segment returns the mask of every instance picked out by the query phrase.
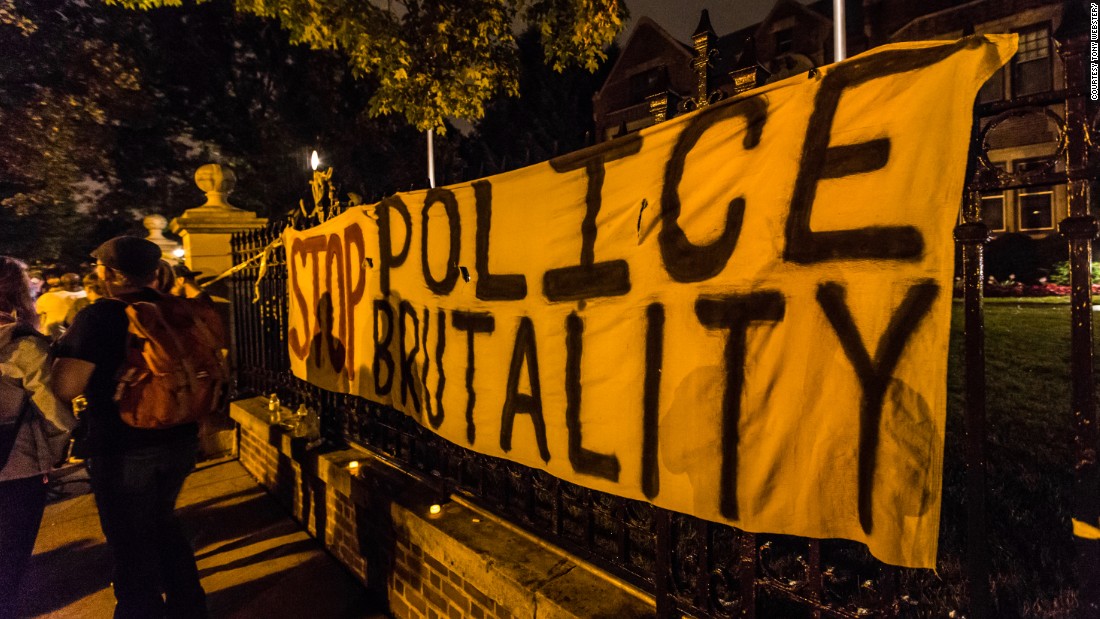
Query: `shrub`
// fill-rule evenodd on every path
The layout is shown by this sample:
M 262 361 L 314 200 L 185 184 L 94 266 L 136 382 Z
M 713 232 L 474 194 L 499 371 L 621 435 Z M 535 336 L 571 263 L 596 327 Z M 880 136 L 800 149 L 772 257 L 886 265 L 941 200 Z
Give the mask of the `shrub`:
M 986 274 L 992 276 L 999 281 L 1008 280 L 1010 275 L 1022 282 L 1031 283 L 1039 279 L 1039 255 L 1036 242 L 1030 237 L 1024 234 L 1014 233 L 1009 233 L 996 238 L 987 244 L 985 250 L 985 260 Z
M 1069 263 L 1068 260 L 1055 263 L 1051 270 L 1049 281 L 1056 284 L 1069 285 L 1070 275 Z M 1096 282 L 1100 281 L 1100 263 L 1093 261 L 1091 270 L 1092 276 L 1092 281 Z

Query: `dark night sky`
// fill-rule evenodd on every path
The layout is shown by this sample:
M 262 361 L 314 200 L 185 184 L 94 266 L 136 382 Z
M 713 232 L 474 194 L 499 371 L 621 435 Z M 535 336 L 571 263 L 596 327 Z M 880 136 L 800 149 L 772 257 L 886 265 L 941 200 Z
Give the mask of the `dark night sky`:
M 625 0 L 632 17 L 624 29 L 622 37 L 629 36 L 637 17 L 648 16 L 662 26 L 674 37 L 682 41 L 688 42 L 698 23 L 701 10 L 705 8 L 709 11 L 711 22 L 716 32 L 720 36 L 762 20 L 775 4 L 776 0 Z M 804 4 L 808 4 L 810 0 L 798 0 Z

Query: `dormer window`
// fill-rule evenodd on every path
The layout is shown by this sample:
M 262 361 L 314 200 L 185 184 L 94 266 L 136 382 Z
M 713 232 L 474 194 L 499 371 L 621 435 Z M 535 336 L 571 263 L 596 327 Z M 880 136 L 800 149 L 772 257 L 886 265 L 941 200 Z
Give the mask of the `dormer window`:
M 630 79 L 631 99 L 637 101 L 643 99 L 648 96 L 668 89 L 669 82 L 668 77 L 668 70 L 666 66 L 659 66 L 634 74 Z
M 775 55 L 779 55 L 791 52 L 793 50 L 794 36 L 794 28 L 784 28 L 775 32 L 774 36 L 775 40 Z

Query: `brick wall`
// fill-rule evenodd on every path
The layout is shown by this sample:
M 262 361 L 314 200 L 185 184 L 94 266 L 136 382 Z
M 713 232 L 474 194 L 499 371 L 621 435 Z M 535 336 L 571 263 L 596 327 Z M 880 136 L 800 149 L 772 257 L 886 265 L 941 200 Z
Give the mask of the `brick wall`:
M 464 579 L 461 573 L 452 570 L 424 552 L 420 547 L 405 540 L 399 540 L 397 544 L 396 561 L 390 577 L 389 600 L 392 614 L 397 618 L 418 617 L 459 619 L 465 617 L 476 619 L 492 618 L 511 619 L 514 615 L 475 586 Z
M 331 516 L 326 536 L 326 548 L 344 565 L 363 582 L 367 583 L 367 561 L 364 553 L 360 548 L 358 539 L 355 534 L 356 526 L 354 505 L 347 495 L 335 492 L 328 492 L 327 497 L 329 513 Z
M 310 450 L 304 438 L 293 438 L 267 422 L 266 399 L 254 398 L 233 403 L 230 414 L 241 425 L 238 451 L 241 464 L 289 510 L 331 553 L 381 599 L 388 601 L 391 614 L 397 619 L 568 618 L 613 617 L 618 618 L 653 617 L 654 603 L 626 586 L 498 520 L 389 465 L 369 453 L 357 450 L 324 451 Z M 438 515 L 428 511 L 432 504 L 443 505 Z

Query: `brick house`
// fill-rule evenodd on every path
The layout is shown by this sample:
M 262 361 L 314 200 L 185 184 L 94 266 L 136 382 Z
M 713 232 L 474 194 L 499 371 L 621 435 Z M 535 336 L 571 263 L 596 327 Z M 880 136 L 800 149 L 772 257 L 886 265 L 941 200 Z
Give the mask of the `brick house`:
M 1006 189 L 981 194 L 983 218 L 994 235 L 1017 231 L 1039 239 L 1054 233 L 1057 222 L 1067 215 L 1064 183 L 1041 184 L 1044 177 L 1065 166 L 1056 156 L 1064 130 L 1059 92 L 1063 86 L 1063 68 L 1053 46 L 1052 34 L 1060 27 L 1064 3 L 1057 0 L 925 0 L 846 0 L 847 51 L 850 56 L 879 45 L 904 41 L 957 38 L 972 33 L 1019 33 L 1019 52 L 982 88 L 977 100 L 989 168 L 983 171 L 983 178 Z M 658 24 L 644 15 L 637 21 L 604 85 L 593 98 L 597 141 L 602 141 L 645 127 L 762 84 L 833 62 L 832 27 L 832 0 L 821 0 L 805 5 L 793 0 L 777 0 L 764 21 L 721 36 L 714 32 L 705 9 L 690 43 L 677 41 Z M 1006 103 L 1026 98 L 1037 104 L 1029 113 L 998 114 Z

